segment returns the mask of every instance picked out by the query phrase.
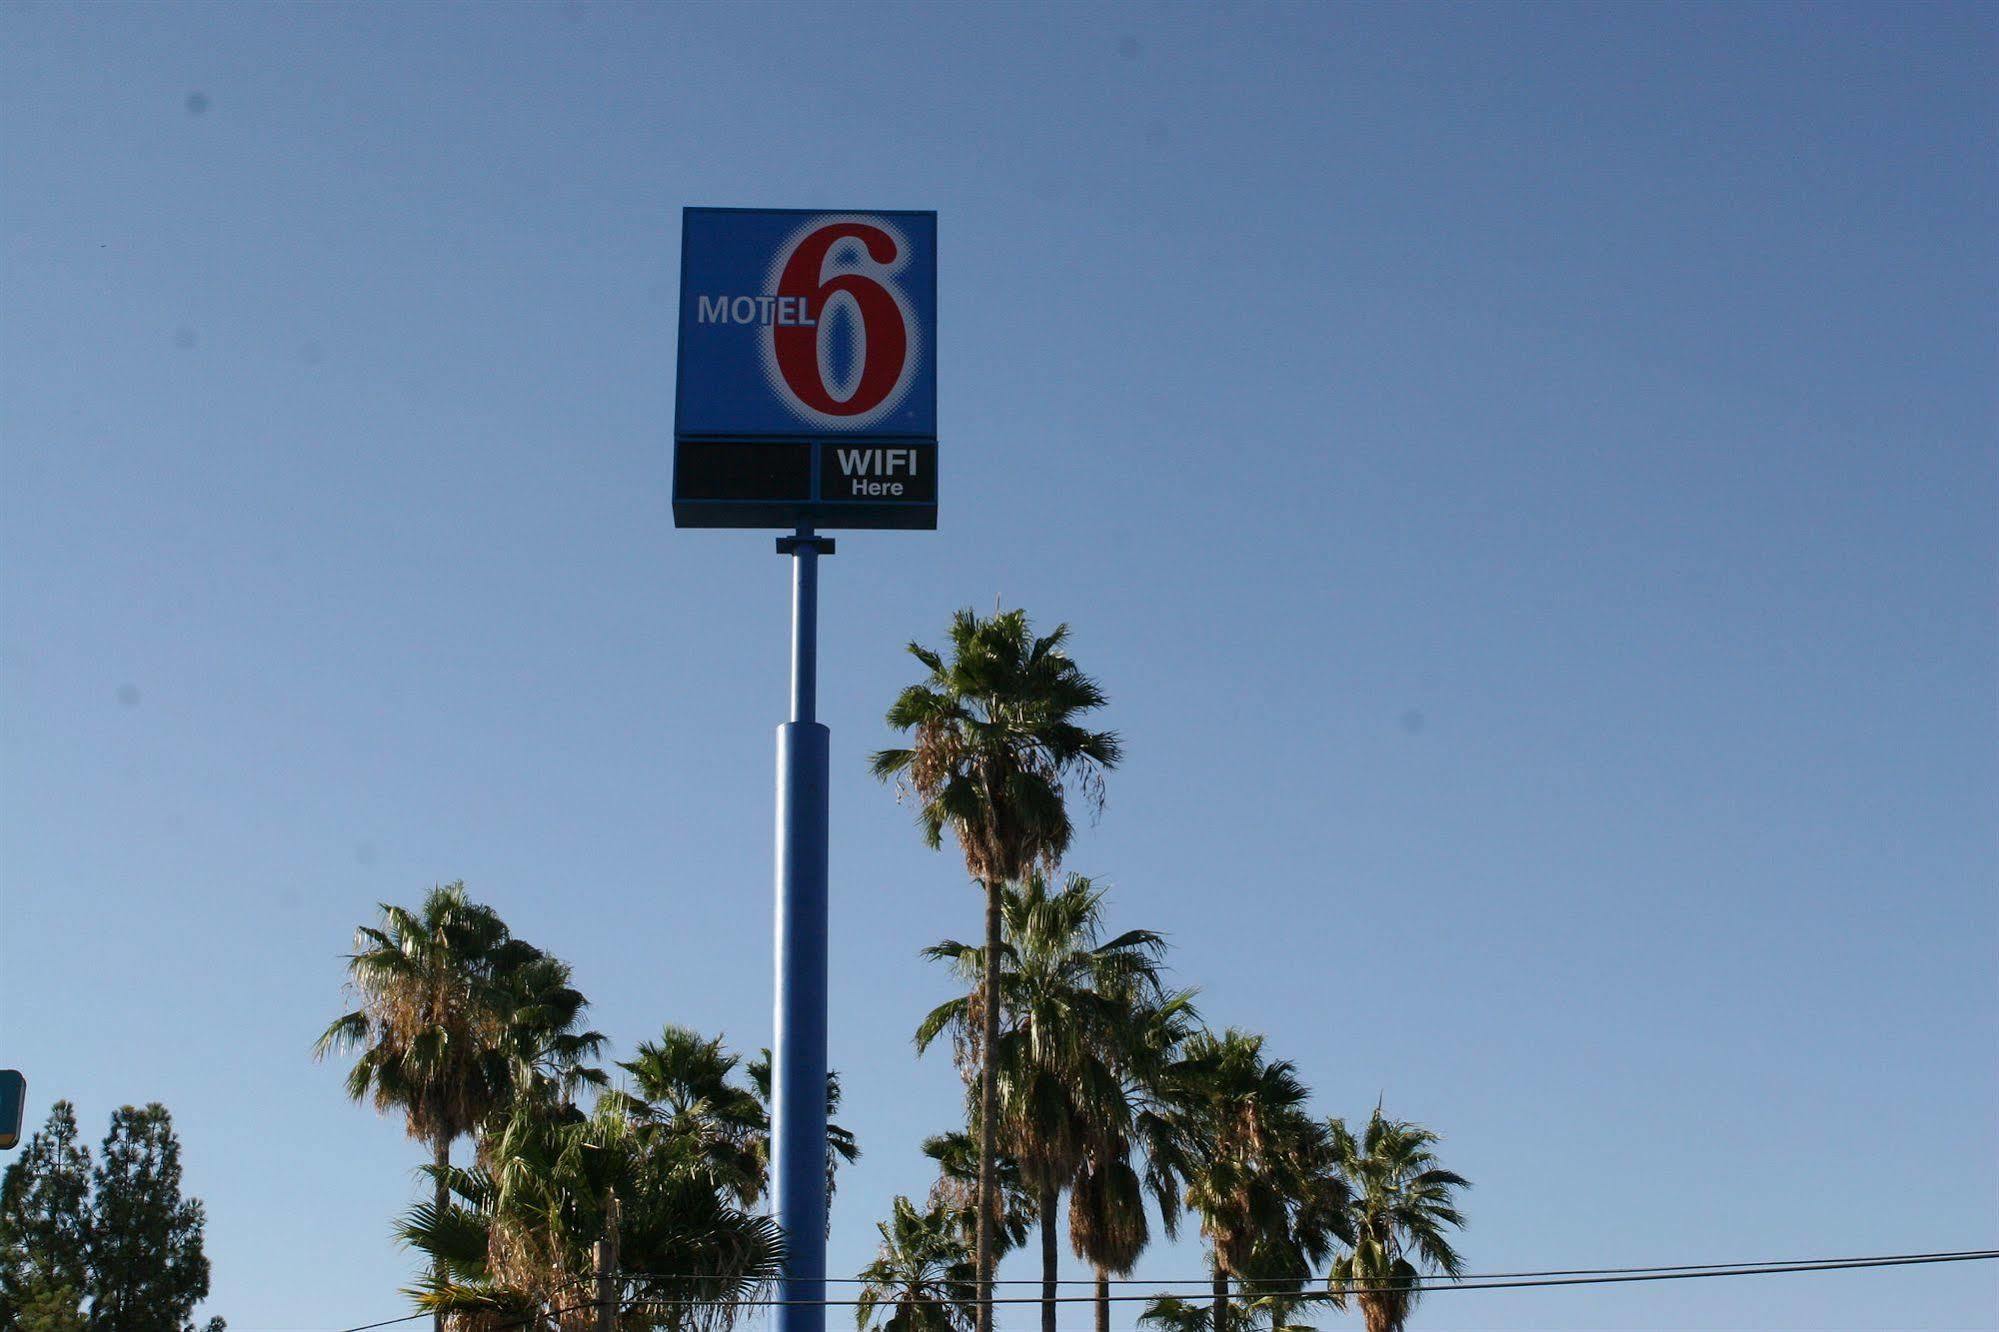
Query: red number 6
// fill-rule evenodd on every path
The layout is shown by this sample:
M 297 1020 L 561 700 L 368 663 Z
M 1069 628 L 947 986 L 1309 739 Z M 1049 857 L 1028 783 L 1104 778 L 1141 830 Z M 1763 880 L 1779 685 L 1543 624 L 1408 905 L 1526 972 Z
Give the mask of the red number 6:
M 900 258 L 897 240 L 882 228 L 862 221 L 841 221 L 817 229 L 801 239 L 783 266 L 776 293 L 778 299 L 797 298 L 808 322 L 776 323 L 772 329 L 774 359 L 786 385 L 804 407 L 828 416 L 849 417 L 869 412 L 884 403 L 903 381 L 909 338 L 902 308 L 895 295 L 878 280 L 860 272 L 844 272 L 822 282 L 820 273 L 833 245 L 850 237 L 862 242 L 871 260 L 885 267 Z M 842 401 L 827 386 L 819 355 L 819 327 L 831 297 L 845 292 L 858 311 L 862 331 L 863 361 L 853 392 Z

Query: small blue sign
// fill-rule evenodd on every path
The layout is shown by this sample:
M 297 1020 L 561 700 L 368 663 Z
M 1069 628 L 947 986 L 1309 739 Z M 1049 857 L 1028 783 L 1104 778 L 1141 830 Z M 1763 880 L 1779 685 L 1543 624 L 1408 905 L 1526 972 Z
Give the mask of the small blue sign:
M 18 1144 L 23 1123 L 26 1095 L 26 1080 L 18 1070 L 0 1070 L 0 1149 L 11 1149 Z
M 935 527 L 936 408 L 936 215 L 932 212 L 852 212 L 691 208 L 684 210 L 676 415 L 675 518 L 682 526 L 776 526 Z

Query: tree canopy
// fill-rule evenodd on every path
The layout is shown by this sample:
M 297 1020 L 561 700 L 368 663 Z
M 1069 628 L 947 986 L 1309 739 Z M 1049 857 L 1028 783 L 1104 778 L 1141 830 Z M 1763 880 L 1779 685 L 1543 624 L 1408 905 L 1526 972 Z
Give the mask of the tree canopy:
M 202 1203 L 183 1196 L 179 1143 L 168 1110 L 158 1103 L 116 1110 L 94 1166 L 89 1150 L 80 1144 L 73 1104 L 61 1099 L 0 1183 L 0 1330 L 7 1332 L 192 1332 L 191 1313 L 210 1290 Z M 211 1318 L 204 1332 L 222 1332 L 223 1320 Z

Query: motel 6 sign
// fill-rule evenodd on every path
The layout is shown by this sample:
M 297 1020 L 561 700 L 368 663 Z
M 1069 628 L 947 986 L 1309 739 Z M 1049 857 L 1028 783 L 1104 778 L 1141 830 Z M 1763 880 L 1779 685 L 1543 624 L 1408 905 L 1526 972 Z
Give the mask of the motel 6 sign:
M 935 528 L 936 524 L 936 215 L 932 212 L 841 212 L 688 208 L 683 217 L 673 508 L 677 527 Z

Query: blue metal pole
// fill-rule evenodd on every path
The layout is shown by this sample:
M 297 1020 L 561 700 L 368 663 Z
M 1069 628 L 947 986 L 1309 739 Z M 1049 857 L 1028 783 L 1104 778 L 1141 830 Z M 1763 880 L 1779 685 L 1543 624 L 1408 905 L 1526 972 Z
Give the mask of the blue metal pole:
M 773 1076 L 773 1216 L 785 1233 L 786 1258 L 779 1299 L 798 1302 L 778 1305 L 775 1332 L 824 1332 L 825 1299 L 827 1002 L 829 729 L 815 720 L 818 556 L 832 553 L 833 542 L 802 526 L 793 537 L 778 539 L 778 550 L 793 557 L 791 719 L 778 728 L 776 884 L 776 1013 Z

